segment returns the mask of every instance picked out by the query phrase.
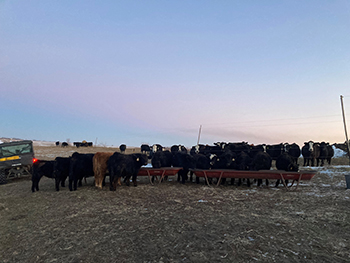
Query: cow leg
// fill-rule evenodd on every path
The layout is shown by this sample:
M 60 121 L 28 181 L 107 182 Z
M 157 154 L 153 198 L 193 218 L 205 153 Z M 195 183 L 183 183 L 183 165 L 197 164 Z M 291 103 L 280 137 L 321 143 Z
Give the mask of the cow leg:
M 178 173 L 178 177 L 179 175 L 178 180 L 178 182 L 181 177 L 181 183 L 184 184 L 185 184 L 186 178 L 187 180 L 186 176 L 187 178 L 187 174 L 184 170 L 180 170 Z
M 262 185 L 263 181 L 262 183 L 262 179 L 258 179 L 257 182 L 257 186 L 258 186 Z
M 118 178 L 117 182 L 118 181 L 117 183 L 120 187 L 122 185 L 121 182 L 121 177 L 118 177 Z
M 231 178 L 231 185 L 234 185 L 235 181 L 235 179 L 233 178 Z
M 137 187 L 137 174 L 135 175 L 133 175 L 132 180 L 135 187 Z
M 110 191 L 115 191 L 116 190 L 116 186 L 115 185 L 113 176 L 110 175 Z
M 196 183 L 199 184 L 200 182 L 199 176 L 198 178 L 196 175 Z
M 269 182 L 267 178 L 266 180 L 266 186 L 270 185 L 269 184 Z
M 55 185 L 56 191 L 59 191 L 59 186 L 60 182 L 59 178 L 55 178 Z
M 72 183 L 73 185 L 73 179 L 69 178 L 69 190 L 72 191 L 73 191 Z
M 238 180 L 237 186 L 240 186 L 242 183 L 242 179 L 240 177 Z
M 83 178 L 81 178 L 80 180 L 79 178 L 78 185 L 80 188 L 82 186 L 82 182 Z M 85 180 L 86 180 L 86 179 L 85 178 Z
M 32 182 L 32 188 L 31 188 L 33 193 L 34 192 L 35 192 L 36 189 L 38 192 L 38 188 L 36 184 L 36 180 L 34 179 Z
M 280 179 L 277 179 L 275 186 L 275 187 L 279 187 L 278 186 L 280 183 Z
M 73 187 L 74 191 L 77 190 L 78 183 L 78 179 L 75 178 L 73 182 L 74 183 Z
M 128 187 L 129 185 L 130 187 L 130 176 L 126 176 L 124 181 Z
M 247 179 L 247 186 L 250 187 L 251 186 L 250 179 Z
M 194 175 L 193 171 L 190 171 L 190 179 L 189 179 L 191 183 L 193 179 L 193 173 Z

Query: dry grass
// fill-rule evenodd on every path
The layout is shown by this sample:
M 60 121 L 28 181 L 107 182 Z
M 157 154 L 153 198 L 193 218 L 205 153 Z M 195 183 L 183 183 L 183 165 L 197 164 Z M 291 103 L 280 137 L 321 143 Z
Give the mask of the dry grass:
M 115 192 L 110 192 L 107 187 L 102 190 L 94 188 L 92 179 L 72 193 L 66 188 L 59 192 L 55 192 L 53 180 L 46 178 L 41 179 L 39 192 L 31 193 L 31 181 L 27 178 L 12 180 L 9 184 L 0 186 L 0 258 L 1 262 L 257 262 L 350 262 L 349 242 L 350 238 L 350 213 L 349 209 L 350 191 L 345 189 L 344 174 L 350 173 L 350 167 L 327 166 L 322 168 L 317 168 L 318 172 L 311 181 L 302 182 L 297 191 L 287 191 L 281 187 L 251 187 L 226 185 L 218 187 L 208 187 L 202 182 L 198 185 L 194 183 L 178 184 L 173 176 L 170 181 L 151 187 L 146 177 L 139 177 L 139 187 L 120 186 Z M 77 149 L 73 148 L 62 149 L 54 147 L 51 148 L 35 148 L 37 158 L 52 159 L 56 156 L 68 156 Z M 84 152 L 107 151 L 116 149 L 79 148 Z

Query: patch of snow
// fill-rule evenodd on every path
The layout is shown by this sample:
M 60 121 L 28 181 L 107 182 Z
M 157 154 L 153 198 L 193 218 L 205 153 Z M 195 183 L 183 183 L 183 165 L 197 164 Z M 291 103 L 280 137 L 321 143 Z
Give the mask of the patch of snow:
M 334 151 L 334 155 L 333 158 L 337 158 L 346 156 L 347 154 L 346 152 L 338 148 L 337 148 L 333 145 L 332 147 Z
M 200 203 L 207 202 L 209 201 L 203 200 L 202 199 L 198 201 Z

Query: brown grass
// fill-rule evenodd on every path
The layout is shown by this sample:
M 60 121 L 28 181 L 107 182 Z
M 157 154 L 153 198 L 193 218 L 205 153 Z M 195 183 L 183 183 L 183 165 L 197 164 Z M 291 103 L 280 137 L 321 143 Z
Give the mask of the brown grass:
M 108 185 L 101 190 L 94 188 L 92 179 L 72 193 L 66 187 L 56 193 L 53 180 L 46 178 L 41 179 L 39 192 L 31 193 L 31 181 L 27 178 L 18 179 L 0 187 L 0 262 L 318 262 L 350 262 L 349 242 L 350 238 L 350 213 L 349 209 L 350 191 L 345 189 L 344 174 L 350 174 L 350 167 L 327 166 L 322 168 L 317 168 L 318 172 L 311 181 L 302 182 L 297 191 L 288 191 L 281 187 L 277 188 L 271 186 L 253 187 L 225 185 L 218 187 L 207 187 L 202 180 L 199 185 L 194 183 L 178 184 L 174 176 L 168 181 L 154 186 L 150 185 L 147 177 L 139 177 L 139 187 L 128 187 L 123 184 L 114 192 L 109 192 Z M 35 148 L 37 157 L 51 160 L 55 156 L 68 156 L 77 149 L 45 148 Z M 108 151 L 116 149 L 90 149 L 80 149 L 85 152 Z

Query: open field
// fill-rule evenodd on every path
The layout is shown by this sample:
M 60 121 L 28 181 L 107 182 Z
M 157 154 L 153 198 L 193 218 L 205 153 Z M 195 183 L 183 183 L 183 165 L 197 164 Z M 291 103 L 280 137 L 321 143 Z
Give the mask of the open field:
M 266 186 L 260 187 L 233 186 L 228 184 L 218 187 L 209 187 L 203 184 L 188 183 L 184 185 L 177 183 L 174 176 L 168 181 L 154 186 L 150 185 L 147 177 L 139 177 L 138 187 L 121 185 L 115 192 L 108 191 L 108 185 L 102 190 L 95 189 L 92 178 L 88 178 L 87 183 L 74 192 L 70 192 L 67 187 L 58 192 L 54 191 L 54 180 L 46 178 L 41 179 L 39 192 L 32 193 L 30 177 L 11 180 L 8 184 L 0 186 L 0 262 L 350 262 L 350 190 L 346 190 L 344 174 L 350 174 L 347 158 L 340 158 L 334 161 L 335 165 L 316 168 L 318 172 L 312 180 L 301 183 L 297 191 L 288 191 L 281 187 Z M 77 148 L 45 147 L 35 146 L 36 158 L 50 160 L 58 156 L 70 156 Z M 115 148 L 78 148 L 79 152 L 115 151 Z

